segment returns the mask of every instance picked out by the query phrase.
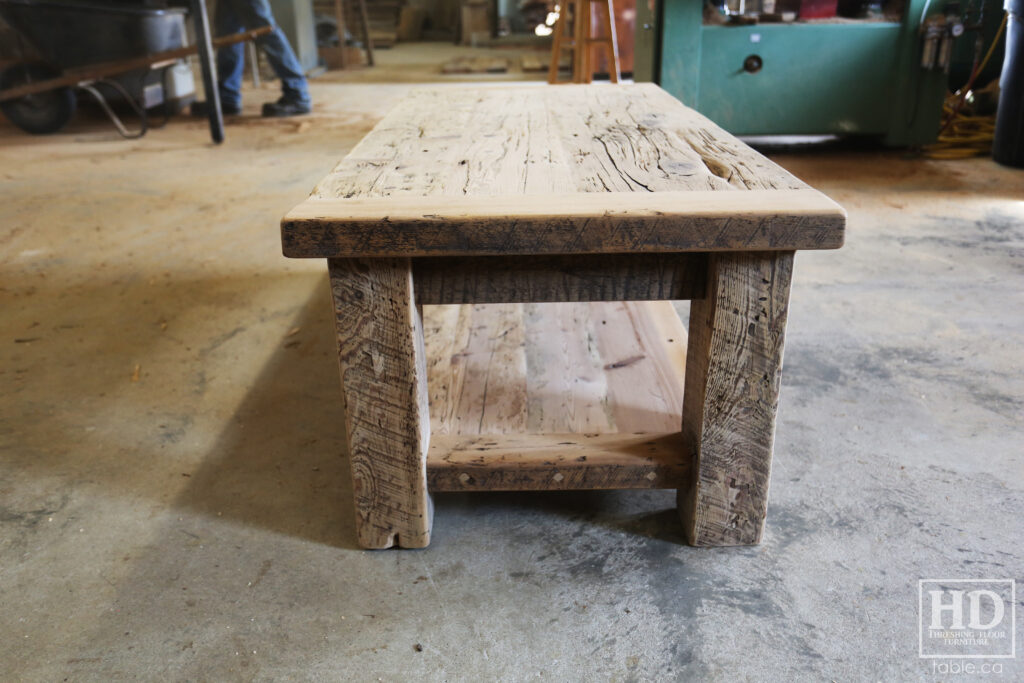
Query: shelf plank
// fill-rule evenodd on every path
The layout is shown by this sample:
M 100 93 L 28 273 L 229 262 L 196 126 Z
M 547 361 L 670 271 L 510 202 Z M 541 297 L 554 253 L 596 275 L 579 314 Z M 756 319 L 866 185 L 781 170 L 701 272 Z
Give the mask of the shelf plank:
M 423 308 L 432 435 L 427 456 L 428 488 L 433 491 L 611 489 L 619 488 L 678 488 L 690 470 L 690 456 L 683 449 L 680 433 L 687 333 L 670 301 L 427 306 Z
M 626 489 L 677 488 L 684 484 L 690 469 L 690 454 L 686 453 L 680 432 L 669 433 L 555 434 L 447 435 L 433 436 L 427 456 L 428 488 L 432 491 L 482 491 Z
M 686 352 L 686 330 L 670 301 L 649 302 L 614 302 L 427 306 L 423 308 L 432 435 L 446 434 L 670 432 L 680 429 Z

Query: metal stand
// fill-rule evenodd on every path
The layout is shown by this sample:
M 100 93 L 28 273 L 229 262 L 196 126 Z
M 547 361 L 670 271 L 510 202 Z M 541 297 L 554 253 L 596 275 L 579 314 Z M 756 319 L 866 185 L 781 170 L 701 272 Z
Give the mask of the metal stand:
M 224 138 L 223 117 L 219 95 L 209 21 L 207 13 L 205 0 L 190 0 L 195 23 L 196 40 L 202 68 L 202 73 L 208 111 L 211 136 L 215 144 L 223 143 Z
M 80 83 L 77 87 L 91 95 L 101 107 L 118 131 L 121 136 L 127 139 L 135 139 L 143 137 L 149 129 L 148 117 L 145 110 L 120 83 L 107 79 L 99 79 L 88 83 Z M 138 131 L 130 132 L 108 103 L 96 86 L 104 84 L 118 92 L 140 118 L 140 127 Z

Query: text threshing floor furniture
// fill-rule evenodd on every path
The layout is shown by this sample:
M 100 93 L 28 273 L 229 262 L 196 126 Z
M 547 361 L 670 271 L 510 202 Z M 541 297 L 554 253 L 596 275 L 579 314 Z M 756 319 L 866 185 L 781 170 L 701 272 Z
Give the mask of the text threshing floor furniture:
M 285 256 L 327 259 L 334 303 L 359 540 L 367 548 L 427 546 L 431 535 L 431 490 L 538 490 L 620 488 L 675 488 L 688 542 L 710 546 L 758 543 L 764 524 L 794 251 L 841 247 L 846 215 L 839 206 L 653 85 L 418 89 L 388 114 L 281 224 Z M 567 362 L 577 376 L 561 383 L 531 371 L 526 353 Z M 665 300 L 692 300 L 685 353 L 681 325 Z M 537 302 L 618 302 L 545 310 Z M 594 384 L 608 391 L 608 400 L 590 400 Z M 678 375 L 685 355 L 683 389 L 664 375 Z M 636 403 L 646 396 L 659 404 L 647 413 Z M 560 404 L 573 414 L 568 421 L 552 417 Z

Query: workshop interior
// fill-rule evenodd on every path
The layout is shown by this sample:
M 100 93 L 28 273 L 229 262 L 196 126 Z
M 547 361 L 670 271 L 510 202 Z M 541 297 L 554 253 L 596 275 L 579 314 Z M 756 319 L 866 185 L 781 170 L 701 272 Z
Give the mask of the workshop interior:
M 741 136 L 859 136 L 897 147 L 931 147 L 932 155 L 970 154 L 996 135 L 995 115 L 1001 99 L 1005 110 L 1000 146 L 1019 147 L 1021 45 L 1013 28 L 1013 0 L 980 0 L 754 0 L 696 1 L 616 0 L 613 7 L 621 77 L 655 83 L 732 133 Z M 12 123 L 29 133 L 44 134 L 60 130 L 74 115 L 79 99 L 101 108 L 123 136 L 142 136 L 151 121 L 177 115 L 211 82 L 212 50 L 231 40 L 244 40 L 254 79 L 260 80 L 255 35 L 211 36 L 203 0 L 0 0 L 3 70 L 0 74 L 0 108 Z M 499 0 L 466 2 L 374 0 L 272 0 L 277 19 L 308 73 L 372 64 L 374 44 L 384 50 L 397 42 L 438 41 L 489 46 L 529 45 L 543 56 L 562 8 L 555 2 Z M 600 51 L 592 67 L 598 79 L 610 77 L 605 51 Z M 219 112 L 211 111 L 211 133 L 216 140 L 224 135 Z M 1020 151 L 995 149 L 996 158 L 1019 159 Z M 508 70 L 499 57 L 479 73 Z M 442 73 L 455 73 L 472 65 L 442 64 Z M 1002 99 L 998 76 L 1005 72 Z
M 1024 0 L 0 0 L 0 606 L 0 681 L 195 681 L 716 683 L 1024 681 Z

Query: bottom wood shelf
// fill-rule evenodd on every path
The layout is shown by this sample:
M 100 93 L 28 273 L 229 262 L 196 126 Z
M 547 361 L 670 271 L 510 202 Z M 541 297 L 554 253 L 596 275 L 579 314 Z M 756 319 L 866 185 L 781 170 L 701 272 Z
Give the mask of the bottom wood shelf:
M 664 433 L 445 435 L 432 436 L 427 459 L 428 488 L 432 491 L 622 489 L 678 488 L 683 486 L 690 469 L 690 458 L 684 447 L 681 433 Z
M 686 353 L 686 331 L 671 302 L 663 301 L 424 306 L 424 319 L 432 434 L 599 433 L 670 432 L 680 430 Z
M 427 463 L 429 489 L 435 491 L 678 488 L 686 478 L 691 463 L 680 436 L 687 334 L 671 302 L 663 301 L 424 306 L 431 435 Z

